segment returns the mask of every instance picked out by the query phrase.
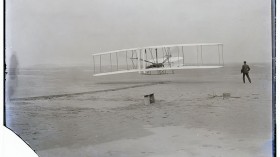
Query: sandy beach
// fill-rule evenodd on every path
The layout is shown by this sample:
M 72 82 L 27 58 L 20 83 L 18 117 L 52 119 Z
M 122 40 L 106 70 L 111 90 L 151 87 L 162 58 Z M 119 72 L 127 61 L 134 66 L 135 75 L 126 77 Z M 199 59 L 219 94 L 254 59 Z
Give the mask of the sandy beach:
M 244 84 L 240 73 L 241 65 L 228 65 L 221 69 L 179 70 L 174 74 L 162 75 L 140 75 L 135 73 L 98 77 L 92 77 L 92 71 L 90 67 L 68 67 L 53 69 L 25 69 L 20 72 L 14 94 L 11 99 L 6 105 L 7 126 L 17 133 L 41 157 L 83 156 L 106 157 L 162 157 L 199 156 L 220 157 L 224 156 L 231 157 L 267 157 L 272 156 L 272 113 L 271 66 L 267 64 L 252 64 L 250 76 L 252 80 L 251 85 L 248 81 Z M 144 105 L 144 95 L 154 93 L 156 102 L 149 105 Z M 230 93 L 231 97 L 223 99 L 223 93 Z

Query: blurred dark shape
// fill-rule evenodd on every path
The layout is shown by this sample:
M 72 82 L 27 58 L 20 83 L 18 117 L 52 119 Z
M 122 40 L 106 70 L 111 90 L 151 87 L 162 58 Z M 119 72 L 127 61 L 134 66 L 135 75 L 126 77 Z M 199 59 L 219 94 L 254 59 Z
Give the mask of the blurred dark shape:
M 8 70 L 7 77 L 7 97 L 9 101 L 10 99 L 15 93 L 16 88 L 18 83 L 18 72 L 19 74 L 18 67 L 19 65 L 18 60 L 16 54 L 16 52 L 13 52 L 12 56 L 11 56 L 9 64 L 7 66 L 7 72 Z

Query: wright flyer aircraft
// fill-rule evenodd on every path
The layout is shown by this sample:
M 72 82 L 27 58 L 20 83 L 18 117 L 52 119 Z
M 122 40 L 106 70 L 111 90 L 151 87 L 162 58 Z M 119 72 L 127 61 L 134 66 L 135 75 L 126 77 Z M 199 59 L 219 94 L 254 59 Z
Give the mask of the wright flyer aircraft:
M 138 48 L 125 49 L 113 51 L 105 52 L 99 52 L 92 54 L 93 60 L 93 68 L 94 73 L 93 76 L 102 76 L 107 75 L 127 73 L 136 72 L 142 74 L 150 75 L 157 74 L 163 74 L 174 73 L 174 70 L 187 69 L 197 69 L 216 68 L 220 68 L 224 66 L 223 47 L 223 43 L 202 43 L 200 44 L 183 44 L 169 45 L 153 46 Z

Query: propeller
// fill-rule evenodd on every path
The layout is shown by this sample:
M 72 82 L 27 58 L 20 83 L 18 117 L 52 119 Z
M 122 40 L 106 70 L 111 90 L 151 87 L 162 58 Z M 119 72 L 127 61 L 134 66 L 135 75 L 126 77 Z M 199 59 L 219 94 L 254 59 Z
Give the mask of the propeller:
M 162 62 L 163 64 L 167 61 L 168 61 L 171 56 L 172 55 L 166 55 L 167 58 Z

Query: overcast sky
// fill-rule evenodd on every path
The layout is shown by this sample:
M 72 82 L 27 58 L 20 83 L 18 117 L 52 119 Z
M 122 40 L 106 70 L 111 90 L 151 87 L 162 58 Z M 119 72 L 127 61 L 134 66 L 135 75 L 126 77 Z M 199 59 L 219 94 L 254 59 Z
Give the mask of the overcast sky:
M 7 56 L 9 57 L 12 51 L 16 51 L 20 66 L 25 67 L 40 64 L 68 65 L 85 64 L 92 64 L 91 54 L 95 52 L 138 47 L 168 44 L 185 43 L 192 43 L 219 42 L 224 44 L 224 55 L 225 63 L 238 62 L 242 63 L 244 59 L 249 62 L 270 62 L 271 58 L 271 4 L 270 0 L 234 0 L 230 1 L 226 0 L 38 0 L 6 0 L 6 40 Z

